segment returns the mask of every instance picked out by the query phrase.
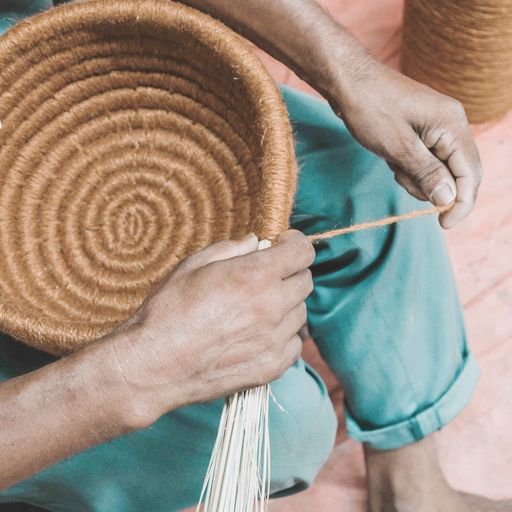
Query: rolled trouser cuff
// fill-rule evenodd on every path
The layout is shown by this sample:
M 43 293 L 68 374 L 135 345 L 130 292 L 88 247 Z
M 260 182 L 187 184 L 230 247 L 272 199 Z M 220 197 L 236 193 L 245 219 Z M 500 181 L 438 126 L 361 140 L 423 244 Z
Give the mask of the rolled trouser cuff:
M 455 418 L 470 402 L 475 390 L 479 374 L 479 368 L 473 356 L 468 354 L 459 373 L 444 394 L 434 403 L 427 408 L 419 412 L 412 417 L 391 425 L 374 429 L 363 429 L 346 408 L 345 413 L 345 418 L 348 434 L 355 440 L 368 444 L 377 450 L 386 450 L 397 449 L 409 444 L 416 442 L 439 430 Z

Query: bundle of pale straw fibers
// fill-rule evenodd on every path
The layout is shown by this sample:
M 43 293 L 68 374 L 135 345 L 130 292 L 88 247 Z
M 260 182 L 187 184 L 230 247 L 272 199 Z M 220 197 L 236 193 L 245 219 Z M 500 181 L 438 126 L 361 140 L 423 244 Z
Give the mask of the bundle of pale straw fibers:
M 512 108 L 512 2 L 508 0 L 405 0 L 402 54 L 402 69 L 409 76 L 461 101 L 471 122 L 485 122 L 499 117 Z
M 273 239 L 287 227 L 295 188 L 296 168 L 290 126 L 281 96 L 261 63 L 234 32 L 208 16 L 170 0 L 95 0 L 58 7 L 20 23 L 0 39 L 0 330 L 37 348 L 56 354 L 70 352 L 112 331 L 135 312 L 153 286 L 164 278 L 184 257 L 220 239 L 237 238 L 253 230 L 261 239 Z

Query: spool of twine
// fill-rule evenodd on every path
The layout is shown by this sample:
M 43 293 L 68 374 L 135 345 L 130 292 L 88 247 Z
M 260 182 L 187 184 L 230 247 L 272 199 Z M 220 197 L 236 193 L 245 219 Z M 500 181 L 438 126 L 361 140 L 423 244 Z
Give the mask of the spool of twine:
M 461 101 L 471 122 L 479 123 L 498 118 L 512 108 L 512 1 L 506 0 L 405 0 L 402 53 L 402 70 L 409 76 Z
M 162 280 L 186 256 L 220 239 L 238 238 L 253 231 L 262 239 L 274 240 L 288 225 L 295 190 L 296 166 L 291 129 L 281 95 L 264 67 L 234 32 L 205 14 L 169 0 L 94 0 L 60 6 L 16 25 L 0 39 L 0 330 L 35 347 L 57 355 L 72 351 L 114 330 L 137 310 L 153 286 Z

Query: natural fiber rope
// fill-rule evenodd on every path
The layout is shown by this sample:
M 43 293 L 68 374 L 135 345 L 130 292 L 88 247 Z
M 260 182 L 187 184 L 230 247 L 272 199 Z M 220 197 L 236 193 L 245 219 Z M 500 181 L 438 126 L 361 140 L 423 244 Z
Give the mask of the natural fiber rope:
M 402 56 L 402 68 L 407 75 L 459 100 L 463 103 L 471 122 L 483 122 L 499 117 L 512 108 L 512 1 L 505 0 L 406 0 L 404 14 Z
M 388 217 L 374 221 L 357 224 L 349 226 L 343 228 L 335 229 L 324 232 L 314 234 L 307 237 L 314 242 L 324 239 L 328 239 L 333 237 L 355 232 L 374 228 L 392 224 L 405 220 L 415 218 L 420 216 L 438 213 L 442 213 L 449 210 L 452 206 L 452 204 L 444 206 L 436 206 L 428 209 L 418 210 L 408 213 Z
M 296 167 L 290 124 L 280 94 L 264 67 L 234 32 L 208 16 L 170 0 L 94 0 L 58 7 L 20 23 L 0 39 L 0 317 L 0 330 L 43 350 L 57 354 L 73 350 L 110 332 L 134 313 L 155 283 L 161 281 L 184 257 L 220 239 L 237 238 L 253 230 L 259 238 L 273 240 L 287 227 L 295 191 Z

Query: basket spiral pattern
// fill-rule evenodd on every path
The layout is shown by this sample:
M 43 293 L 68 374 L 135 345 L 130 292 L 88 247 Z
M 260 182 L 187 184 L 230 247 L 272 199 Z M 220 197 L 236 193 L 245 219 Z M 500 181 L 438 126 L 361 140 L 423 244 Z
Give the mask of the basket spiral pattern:
M 253 230 L 261 238 L 273 239 L 287 227 L 295 189 L 296 171 L 292 137 L 286 111 L 276 87 L 261 64 L 235 33 L 207 15 L 168 0 L 94 0 L 55 8 L 19 24 L 0 39 L 0 330 L 33 346 L 58 355 L 72 351 L 114 330 L 138 309 L 154 285 L 162 281 L 184 257 L 218 240 L 239 237 Z

